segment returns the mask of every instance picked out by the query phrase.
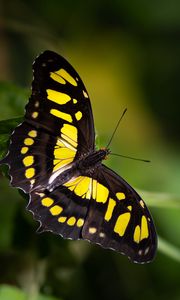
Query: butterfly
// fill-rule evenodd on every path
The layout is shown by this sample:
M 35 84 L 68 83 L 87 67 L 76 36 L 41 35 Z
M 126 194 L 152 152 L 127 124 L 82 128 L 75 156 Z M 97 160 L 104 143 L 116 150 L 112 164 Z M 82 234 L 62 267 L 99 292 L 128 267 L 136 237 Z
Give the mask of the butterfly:
M 12 186 L 19 188 L 29 195 L 29 201 L 27 208 L 39 222 L 41 231 L 49 231 L 69 239 L 84 239 L 100 245 L 104 248 L 112 249 L 128 256 L 132 262 L 143 263 L 152 261 L 155 255 L 157 247 L 157 236 L 152 218 L 143 200 L 127 182 L 109 168 L 102 164 L 102 160 L 106 158 L 111 150 L 104 148 L 96 150 L 95 145 L 95 133 L 92 110 L 88 93 L 81 79 L 75 70 L 62 56 L 47 50 L 35 59 L 33 66 L 34 77 L 32 84 L 32 94 L 26 107 L 24 121 L 16 127 L 12 134 L 8 152 L 5 157 L 0 163 L 8 164 Z

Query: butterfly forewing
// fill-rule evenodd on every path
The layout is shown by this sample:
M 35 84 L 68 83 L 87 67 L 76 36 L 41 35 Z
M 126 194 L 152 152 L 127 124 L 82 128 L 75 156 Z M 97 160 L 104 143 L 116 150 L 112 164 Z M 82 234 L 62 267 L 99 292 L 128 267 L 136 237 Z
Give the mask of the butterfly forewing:
M 119 176 L 111 170 L 101 164 L 101 158 L 97 164 L 98 153 L 95 149 L 95 138 L 93 118 L 89 96 L 78 74 L 68 62 L 61 56 L 51 51 L 45 51 L 35 61 L 33 65 L 34 78 L 32 85 L 32 94 L 26 108 L 25 121 L 17 127 L 12 134 L 8 154 L 0 163 L 7 163 L 9 167 L 9 173 L 11 177 L 11 184 L 22 189 L 31 195 L 27 209 L 32 212 L 35 219 L 40 221 L 40 231 L 50 231 L 66 238 L 77 239 L 86 239 L 92 242 L 99 244 L 105 248 L 109 248 L 120 252 L 126 255 L 134 262 L 142 263 L 151 261 L 154 257 L 157 245 L 156 233 L 152 219 L 146 205 L 137 193 Z M 89 157 L 88 163 L 83 169 L 83 161 Z M 97 159 L 92 161 L 92 157 Z
M 25 121 L 19 126 L 15 130 L 12 135 L 8 156 L 2 161 L 9 164 L 12 185 L 21 188 L 26 192 L 46 186 L 48 182 L 56 178 L 62 170 L 69 167 L 74 160 L 84 152 L 94 149 L 94 125 L 90 101 L 86 90 L 79 76 L 69 63 L 63 58 L 57 54 L 51 51 L 44 51 L 35 61 L 33 65 L 34 78 L 32 85 L 32 94 L 26 108 Z M 52 174 L 56 171 L 56 175 Z
M 69 63 L 61 56 L 51 51 L 46 51 L 36 59 L 33 65 L 34 79 L 32 85 L 32 94 L 29 102 L 26 108 L 26 116 L 27 121 L 50 132 L 51 135 L 59 136 L 60 131 L 64 124 L 68 124 L 77 128 L 78 134 L 78 149 L 80 152 L 88 150 L 94 149 L 94 125 L 90 101 L 88 94 L 84 86 L 82 81 L 77 73 Z

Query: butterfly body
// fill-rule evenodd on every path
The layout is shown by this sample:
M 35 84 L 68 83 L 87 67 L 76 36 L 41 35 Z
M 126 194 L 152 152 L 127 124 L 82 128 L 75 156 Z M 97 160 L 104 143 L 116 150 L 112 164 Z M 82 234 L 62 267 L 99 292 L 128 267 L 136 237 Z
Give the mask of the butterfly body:
M 99 244 L 105 248 L 112 249 L 126 255 L 134 262 L 142 263 L 149 262 L 154 258 L 157 246 L 157 236 L 152 218 L 144 202 L 132 187 L 122 178 L 102 163 L 109 153 L 110 149 L 95 150 L 95 134 L 93 118 L 90 100 L 83 82 L 72 66 L 61 56 L 51 51 L 45 51 L 35 61 L 33 67 L 34 77 L 32 85 L 32 94 L 26 107 L 25 121 L 16 128 L 12 134 L 8 152 L 6 156 L 0 163 L 5 163 L 9 165 L 9 173 L 11 177 L 11 185 L 19 188 L 30 195 L 27 209 L 33 213 L 34 218 L 40 222 L 41 231 L 49 231 L 71 239 L 84 239 Z
M 50 176 L 49 183 L 44 184 L 46 185 L 40 184 L 42 185 L 35 188 L 37 191 L 45 189 L 51 191 L 67 182 L 73 178 L 80 176 L 91 176 L 101 164 L 102 162 L 107 156 L 110 152 L 108 149 L 101 149 L 96 151 L 94 150 L 87 154 L 85 153 L 81 155 L 78 160 L 66 169 L 63 171 L 61 168 L 61 173 L 59 174 L 58 170 L 56 175 L 55 173 L 52 178 Z M 55 180 L 51 180 L 54 179 L 55 177 Z
M 81 174 L 84 175 L 90 172 L 91 173 L 101 164 L 102 160 L 104 160 L 110 152 L 108 149 L 99 149 L 99 150 L 88 153 L 88 155 L 83 156 L 83 158 L 79 160 L 77 164 L 77 168 L 79 169 Z

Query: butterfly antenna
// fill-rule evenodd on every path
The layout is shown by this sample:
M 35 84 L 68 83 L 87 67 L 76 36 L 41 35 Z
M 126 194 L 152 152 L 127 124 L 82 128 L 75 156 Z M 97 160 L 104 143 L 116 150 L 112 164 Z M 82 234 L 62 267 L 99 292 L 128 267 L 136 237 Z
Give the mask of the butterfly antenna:
M 118 121 L 117 125 L 116 126 L 110 139 L 106 147 L 107 148 L 109 148 L 109 144 L 110 145 L 115 134 L 121 121 L 127 110 L 127 107 L 123 112 L 119 120 Z
M 117 156 L 130 159 L 144 162 L 150 162 L 150 160 L 143 159 L 131 157 L 129 156 L 125 156 L 123 155 L 110 152 L 110 156 L 111 155 Z

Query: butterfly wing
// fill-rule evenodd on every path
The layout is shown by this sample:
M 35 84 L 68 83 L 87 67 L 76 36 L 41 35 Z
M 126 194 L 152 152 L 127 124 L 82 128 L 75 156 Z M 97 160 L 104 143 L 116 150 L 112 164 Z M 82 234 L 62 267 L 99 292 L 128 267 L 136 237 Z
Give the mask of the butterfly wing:
M 128 256 L 133 261 L 139 263 L 149 262 L 154 258 L 157 246 L 157 240 L 156 233 L 152 218 L 144 202 L 131 186 L 113 171 L 102 164 L 93 174 L 92 191 L 92 195 L 88 209 L 88 211 L 82 231 L 82 237 L 92 242 L 99 244 L 105 248 L 110 248 Z
M 60 187 L 50 192 L 51 191 L 46 190 L 42 192 L 34 191 L 30 194 L 30 199 L 27 208 L 30 212 L 31 211 L 35 219 L 41 223 L 38 232 L 49 231 L 62 236 L 62 237 L 70 239 L 77 239 L 81 238 L 81 232 L 87 212 L 88 200 L 84 200 L 82 203 L 82 199 L 64 187 L 60 186 Z
M 78 149 L 81 153 L 84 149 L 89 150 L 94 149 L 94 144 L 95 140 L 93 116 L 89 97 L 86 89 L 80 77 L 71 65 L 61 56 L 51 51 L 45 51 L 34 62 L 33 67 L 34 79 L 32 83 L 32 94 L 29 102 L 26 107 L 26 112 L 25 116 L 26 120 L 37 127 L 43 128 L 53 135 L 58 136 L 60 130 L 64 124 L 72 124 L 78 128 L 78 143 L 79 141 Z
M 27 207 L 33 214 L 35 219 L 40 222 L 40 231 L 50 231 L 54 233 L 58 234 L 66 238 L 74 239 L 78 239 L 82 238 L 81 232 L 83 226 L 86 221 L 86 217 L 91 196 L 91 192 L 92 178 L 85 176 L 78 176 L 71 179 L 64 184 L 51 191 L 46 190 L 42 191 L 31 191 L 29 203 Z
M 141 263 L 150 262 L 155 256 L 157 245 L 157 239 L 154 224 L 150 214 L 144 202 L 140 197 L 121 177 L 105 166 L 101 164 L 93 173 L 79 176 L 68 181 L 64 185 L 57 187 L 54 191 L 50 192 L 46 191 L 42 193 L 35 191 L 31 193 L 31 197 L 28 208 L 33 213 L 36 220 L 40 221 L 42 231 L 51 231 L 66 238 L 77 239 L 85 239 L 98 244 L 105 248 L 113 249 L 128 256 L 134 262 Z
M 10 168 L 9 173 L 11 177 L 11 184 L 22 189 L 28 193 L 34 189 L 39 189 L 47 186 L 50 179 L 54 179 L 63 171 L 67 168 L 70 168 L 72 163 L 83 153 L 94 149 L 94 144 L 95 138 L 93 117 L 89 97 L 82 81 L 79 76 L 70 64 L 61 56 L 51 51 L 45 51 L 34 61 L 33 68 L 34 77 L 32 85 L 32 94 L 26 108 L 25 118 L 24 122 L 17 127 L 12 134 L 8 155 L 0 162 L 8 164 Z

